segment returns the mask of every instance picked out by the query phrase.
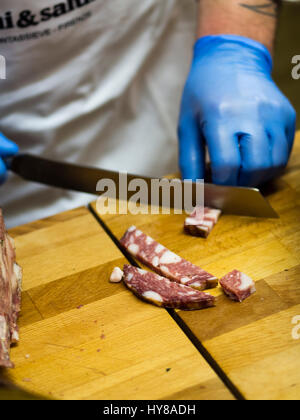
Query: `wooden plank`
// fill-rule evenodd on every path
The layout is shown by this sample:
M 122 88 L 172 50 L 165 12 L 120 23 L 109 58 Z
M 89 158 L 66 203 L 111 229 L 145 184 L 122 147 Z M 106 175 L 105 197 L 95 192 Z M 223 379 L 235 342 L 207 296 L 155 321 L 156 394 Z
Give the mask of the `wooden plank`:
M 54 225 L 65 222 L 66 220 L 70 220 L 74 218 L 80 217 L 82 215 L 86 215 L 86 207 L 82 207 L 63 212 L 50 217 L 39 220 L 23 225 L 10 229 L 10 236 L 15 237 L 25 234 Z
M 202 391 L 208 392 L 208 386 L 212 391 L 210 399 L 215 397 L 214 390 L 218 388 L 218 394 L 228 397 L 228 393 L 215 375 L 171 318 L 165 311 L 143 304 L 125 290 L 118 294 L 90 304 L 80 309 L 76 309 L 23 328 L 22 335 L 22 343 L 13 354 L 17 369 L 11 372 L 11 377 L 15 383 L 21 384 L 24 379 L 31 382 L 25 383 L 25 388 L 46 395 L 67 399 L 77 399 L 96 398 L 111 399 L 154 398 L 165 398 L 174 393 L 181 392 L 187 398 L 189 387 L 198 387 L 197 398 L 201 398 Z M 25 353 L 31 357 L 26 359 Z
M 235 383 L 239 384 L 240 389 L 248 398 L 257 399 L 299 399 L 300 391 L 299 368 L 300 341 L 292 338 L 292 319 L 300 314 L 300 304 L 283 311 L 279 311 L 275 314 L 218 337 L 208 340 L 205 345 L 215 358 L 222 361 L 222 367 Z
M 87 209 L 82 208 L 70 212 L 70 217 L 65 213 L 15 229 L 9 232 L 14 236 L 17 248 L 17 260 L 24 269 L 22 314 L 20 320 L 20 344 L 12 348 L 11 356 L 17 368 L 1 372 L 1 376 L 24 391 L 50 398 L 67 399 L 162 399 L 167 398 L 190 399 L 234 399 L 230 392 L 167 312 L 163 309 L 142 303 L 121 284 L 110 284 L 108 280 L 113 267 L 127 263 L 124 257 Z M 0 389 L 0 399 L 7 398 L 8 393 L 14 399 L 15 391 Z
M 232 302 L 226 298 L 219 287 L 212 292 L 217 298 L 217 307 L 201 312 L 187 312 L 179 311 L 178 314 L 235 385 L 246 398 L 287 399 L 299 396 L 300 377 L 299 340 L 292 339 L 292 317 L 300 314 L 300 184 L 300 133 L 298 133 L 291 161 L 284 175 L 264 189 L 266 196 L 279 215 L 280 219 L 265 220 L 226 215 L 221 217 L 220 221 L 207 239 L 197 238 L 186 235 L 182 230 L 185 215 L 99 215 L 116 238 L 120 238 L 126 229 L 133 224 L 178 254 L 219 277 L 236 268 L 247 273 L 257 282 L 257 293 L 241 304 Z M 92 205 L 96 212 L 96 203 Z

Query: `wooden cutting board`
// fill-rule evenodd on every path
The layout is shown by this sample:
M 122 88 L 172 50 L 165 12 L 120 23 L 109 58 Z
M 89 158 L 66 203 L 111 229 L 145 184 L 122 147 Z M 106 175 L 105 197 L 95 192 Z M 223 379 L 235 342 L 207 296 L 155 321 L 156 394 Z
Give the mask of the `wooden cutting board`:
M 178 326 L 166 310 L 147 305 L 137 299 L 121 284 L 112 284 L 108 282 L 113 267 L 123 265 L 126 261 L 122 254 L 89 211 L 83 207 L 57 216 L 14 229 L 9 232 L 15 239 L 17 250 L 17 258 L 24 271 L 22 306 L 22 314 L 20 320 L 20 344 L 11 350 L 11 357 L 16 367 L 12 370 L 0 371 L 0 382 L 6 381 L 18 387 L 18 391 L 0 388 L 0 399 L 13 398 L 28 398 L 27 394 L 21 394 L 19 389 L 48 398 L 71 399 L 233 399 L 234 397 Z
M 243 303 L 234 303 L 227 299 L 218 287 L 214 292 L 217 297 L 217 307 L 206 311 L 178 312 L 184 327 L 198 343 L 200 351 L 205 349 L 246 399 L 291 399 L 300 397 L 300 339 L 295 338 L 300 331 L 295 323 L 300 317 L 300 134 L 298 133 L 290 164 L 285 174 L 271 185 L 266 196 L 279 215 L 280 219 L 264 220 L 226 215 L 222 217 L 208 239 L 197 238 L 185 235 L 183 231 L 184 215 L 99 215 L 114 237 L 119 239 L 127 228 L 133 224 L 178 254 L 217 276 L 221 276 L 236 268 L 246 273 L 256 281 L 257 293 Z M 92 207 L 96 211 L 95 202 Z

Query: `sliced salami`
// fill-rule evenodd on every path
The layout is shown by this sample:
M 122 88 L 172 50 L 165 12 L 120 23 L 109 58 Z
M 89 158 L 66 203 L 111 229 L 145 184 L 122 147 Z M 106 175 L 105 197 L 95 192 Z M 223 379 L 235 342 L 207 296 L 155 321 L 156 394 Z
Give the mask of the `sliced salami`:
M 225 294 L 232 300 L 241 302 L 256 292 L 255 284 L 253 280 L 245 274 L 237 270 L 234 270 L 226 275 L 220 280 L 220 284 Z
M 217 278 L 209 273 L 177 255 L 145 234 L 134 226 L 129 228 L 120 241 L 121 245 L 132 255 L 140 261 L 156 272 L 172 281 L 201 290 L 212 288 L 217 286 L 218 282 Z
M 132 292 L 140 298 L 157 306 L 168 308 L 191 310 L 201 309 L 214 306 L 215 298 L 208 294 L 171 281 L 154 273 L 149 272 L 126 264 L 123 269 L 124 273 L 123 281 Z
M 184 228 L 185 232 L 193 236 L 208 237 L 208 236 L 217 222 L 221 214 L 221 210 L 213 209 L 206 207 L 204 208 L 196 207 L 189 217 L 187 217 L 185 221 Z

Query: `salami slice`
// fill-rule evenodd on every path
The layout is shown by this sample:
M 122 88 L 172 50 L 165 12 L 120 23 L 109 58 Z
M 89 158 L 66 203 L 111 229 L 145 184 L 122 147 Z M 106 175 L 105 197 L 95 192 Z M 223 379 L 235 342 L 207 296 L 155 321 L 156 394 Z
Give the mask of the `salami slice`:
M 121 245 L 131 254 L 154 271 L 172 281 L 201 290 L 212 288 L 217 286 L 218 282 L 217 278 L 207 272 L 199 267 L 196 266 L 172 252 L 138 229 L 134 226 L 129 228 L 120 241 Z
M 189 217 L 187 217 L 185 221 L 184 228 L 185 232 L 193 236 L 208 237 L 208 236 L 217 222 L 221 214 L 221 210 L 213 209 L 207 207 L 203 208 L 196 207 Z
M 127 287 L 136 295 L 140 298 L 157 306 L 168 308 L 191 310 L 201 309 L 214 306 L 215 298 L 208 294 L 169 280 L 154 273 L 149 272 L 126 264 L 123 269 L 124 273 L 123 280 Z
M 220 284 L 223 290 L 228 297 L 233 300 L 241 302 L 247 298 L 251 295 L 256 292 L 255 284 L 253 280 L 249 277 L 243 273 L 237 270 L 234 270 L 226 275 L 220 280 Z

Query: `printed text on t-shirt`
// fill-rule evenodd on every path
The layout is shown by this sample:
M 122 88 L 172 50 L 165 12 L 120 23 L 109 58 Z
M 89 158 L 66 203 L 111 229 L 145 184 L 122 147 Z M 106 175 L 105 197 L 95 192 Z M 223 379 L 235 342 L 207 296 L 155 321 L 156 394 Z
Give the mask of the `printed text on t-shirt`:
M 50 7 L 46 7 L 37 13 L 33 13 L 32 11 L 28 10 L 23 10 L 16 15 L 11 11 L 4 12 L 0 17 L 0 30 L 12 29 L 16 27 L 21 28 L 27 28 L 32 26 L 36 26 L 43 22 L 46 22 L 54 18 L 57 18 L 89 4 L 97 0 L 66 0 Z

